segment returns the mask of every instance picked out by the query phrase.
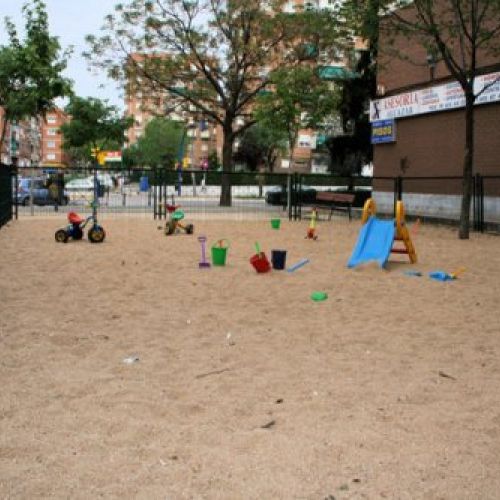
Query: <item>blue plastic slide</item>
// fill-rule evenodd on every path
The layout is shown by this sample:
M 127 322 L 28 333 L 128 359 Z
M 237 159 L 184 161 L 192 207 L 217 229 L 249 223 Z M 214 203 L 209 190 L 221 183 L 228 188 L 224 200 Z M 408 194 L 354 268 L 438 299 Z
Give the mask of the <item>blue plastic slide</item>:
M 380 220 L 373 216 L 362 226 L 355 248 L 347 265 L 348 269 L 354 267 L 361 263 L 374 260 L 379 263 L 380 267 L 384 267 L 390 255 L 395 235 L 395 225 L 394 220 Z

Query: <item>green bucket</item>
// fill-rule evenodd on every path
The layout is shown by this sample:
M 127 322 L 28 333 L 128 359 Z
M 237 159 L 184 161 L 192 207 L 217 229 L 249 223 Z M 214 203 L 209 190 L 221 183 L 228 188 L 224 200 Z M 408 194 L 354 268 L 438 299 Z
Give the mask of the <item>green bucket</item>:
M 281 219 L 271 219 L 271 227 L 274 229 L 280 229 Z
M 211 249 L 212 262 L 214 266 L 225 266 L 226 260 L 227 252 L 229 248 L 229 243 L 226 239 L 222 239 L 217 242 L 217 244 L 212 246 Z

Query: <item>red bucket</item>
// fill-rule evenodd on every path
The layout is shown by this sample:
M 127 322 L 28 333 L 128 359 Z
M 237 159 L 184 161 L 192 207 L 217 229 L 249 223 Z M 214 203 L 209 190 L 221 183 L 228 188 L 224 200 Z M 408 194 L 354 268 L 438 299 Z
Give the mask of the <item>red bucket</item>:
M 260 252 L 259 254 L 255 254 L 252 258 L 251 256 L 250 262 L 255 269 L 258 273 L 264 273 L 270 271 L 271 268 L 270 263 L 267 258 L 264 252 Z

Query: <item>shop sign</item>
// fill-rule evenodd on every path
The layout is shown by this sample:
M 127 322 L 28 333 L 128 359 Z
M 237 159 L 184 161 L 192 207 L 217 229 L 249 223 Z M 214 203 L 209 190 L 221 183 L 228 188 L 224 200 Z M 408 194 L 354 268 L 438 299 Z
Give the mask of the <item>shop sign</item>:
M 427 113 L 446 111 L 465 107 L 465 99 L 463 91 L 458 82 L 454 81 L 444 84 L 404 93 L 376 100 L 370 102 L 370 121 L 374 122 L 382 120 L 407 117 Z M 474 94 L 481 93 L 476 100 L 476 105 L 500 101 L 500 72 L 475 77 Z
M 372 122 L 372 131 L 371 142 L 372 144 L 389 143 L 396 141 L 396 125 L 394 119 L 390 119 L 386 120 L 381 120 Z

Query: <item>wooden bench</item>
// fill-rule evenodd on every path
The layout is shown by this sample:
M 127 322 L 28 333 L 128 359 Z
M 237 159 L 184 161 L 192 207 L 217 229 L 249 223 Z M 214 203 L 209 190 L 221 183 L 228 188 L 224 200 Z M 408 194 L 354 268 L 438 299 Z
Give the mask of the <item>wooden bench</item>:
M 334 211 L 338 211 L 347 213 L 350 221 L 352 218 L 352 206 L 355 197 L 354 194 L 339 193 L 322 191 L 323 192 L 317 192 L 315 202 L 312 206 L 317 209 L 325 209 L 330 211 L 329 216 L 330 221 Z

